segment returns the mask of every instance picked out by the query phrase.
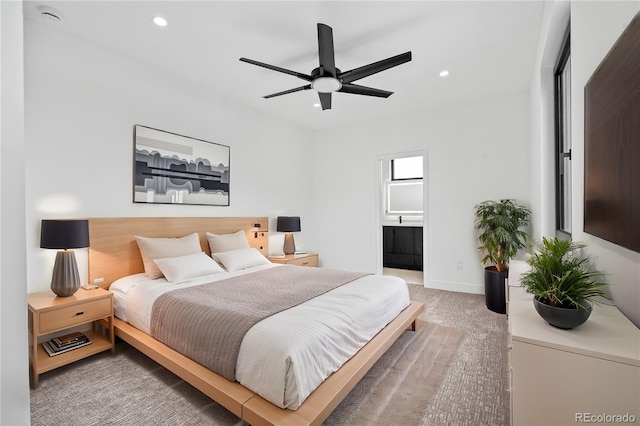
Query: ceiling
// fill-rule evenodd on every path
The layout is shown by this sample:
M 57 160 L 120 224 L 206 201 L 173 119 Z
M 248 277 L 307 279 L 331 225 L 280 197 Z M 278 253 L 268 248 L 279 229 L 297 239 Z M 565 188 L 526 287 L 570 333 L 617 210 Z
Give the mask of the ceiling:
M 322 129 L 365 120 L 372 120 L 439 106 L 527 90 L 531 80 L 544 2 L 504 1 L 489 2 L 477 1 L 282 1 L 43 1 L 24 1 L 25 19 L 90 42 L 144 64 L 160 69 L 211 92 L 308 129 Z M 357 81 L 358 84 L 396 92 L 388 99 L 339 93 L 333 94 L 333 109 L 325 111 L 312 106 L 319 101 L 316 92 L 309 90 L 269 99 L 261 96 L 307 84 L 296 77 L 240 62 L 239 57 L 245 57 L 307 74 L 318 66 L 316 25 L 319 21 L 333 27 L 336 66 L 345 71 L 408 51 L 412 51 L 413 61 Z M 43 4 L 62 12 L 63 20 L 55 22 L 42 16 L 37 8 Z M 169 25 L 161 29 L 152 23 L 152 17 L 158 15 L 167 19 Z M 446 78 L 438 75 L 445 69 L 451 73 Z

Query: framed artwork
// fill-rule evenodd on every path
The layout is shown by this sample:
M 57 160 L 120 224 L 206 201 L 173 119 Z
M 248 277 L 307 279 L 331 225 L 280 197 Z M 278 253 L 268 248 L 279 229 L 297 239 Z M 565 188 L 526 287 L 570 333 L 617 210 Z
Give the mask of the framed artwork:
M 134 135 L 135 146 L 133 202 L 140 203 L 179 204 L 229 206 L 230 182 L 230 147 L 212 142 L 192 138 L 136 124 Z

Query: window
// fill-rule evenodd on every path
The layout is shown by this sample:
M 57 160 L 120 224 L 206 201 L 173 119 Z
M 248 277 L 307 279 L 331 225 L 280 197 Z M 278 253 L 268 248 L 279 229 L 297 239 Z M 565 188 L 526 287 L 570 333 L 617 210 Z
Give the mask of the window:
M 570 45 L 570 34 L 567 30 L 554 71 L 555 124 L 555 156 L 556 234 L 560 237 L 571 237 L 571 202 L 572 198 L 571 177 L 571 68 Z
M 391 160 L 391 180 L 423 179 L 423 158 L 421 155 L 416 157 L 412 157 L 396 158 Z

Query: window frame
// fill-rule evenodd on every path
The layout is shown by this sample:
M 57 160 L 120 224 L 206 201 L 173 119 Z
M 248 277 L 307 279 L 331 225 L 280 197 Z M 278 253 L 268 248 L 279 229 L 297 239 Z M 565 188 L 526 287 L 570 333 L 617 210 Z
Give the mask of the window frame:
M 554 69 L 554 129 L 555 137 L 554 146 L 555 180 L 554 184 L 555 192 L 555 233 L 558 238 L 571 239 L 572 222 L 570 215 L 567 224 L 565 220 L 566 210 L 567 204 L 571 213 L 572 200 L 565 197 L 564 184 L 565 167 L 564 163 L 566 158 L 572 160 L 571 135 L 566 135 L 564 130 L 566 124 L 571 125 L 571 121 L 566 123 L 567 115 L 565 109 L 565 100 L 568 91 L 568 105 L 569 115 L 571 112 L 571 87 L 565 87 L 563 76 L 568 63 L 570 67 L 571 52 L 570 45 L 570 24 L 565 34 Z M 568 136 L 569 148 L 568 152 L 564 151 L 565 141 Z M 569 184 L 571 184 L 571 176 L 569 173 Z

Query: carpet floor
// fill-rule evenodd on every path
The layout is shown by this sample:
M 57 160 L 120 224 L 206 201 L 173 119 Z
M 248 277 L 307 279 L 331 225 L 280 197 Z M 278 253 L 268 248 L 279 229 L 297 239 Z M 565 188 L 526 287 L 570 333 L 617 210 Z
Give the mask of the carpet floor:
M 491 425 L 508 424 L 508 394 L 506 390 L 506 322 L 503 315 L 495 314 L 485 308 L 482 296 L 426 289 L 417 285 L 409 285 L 412 300 L 424 301 L 427 308 L 422 316 L 419 332 L 405 332 L 327 419 L 325 425 L 439 425 L 446 424 Z M 103 353 L 41 375 L 39 388 L 31 391 L 31 425 L 234 425 L 244 425 L 239 419 L 179 378 L 125 343 L 119 342 L 116 356 Z

